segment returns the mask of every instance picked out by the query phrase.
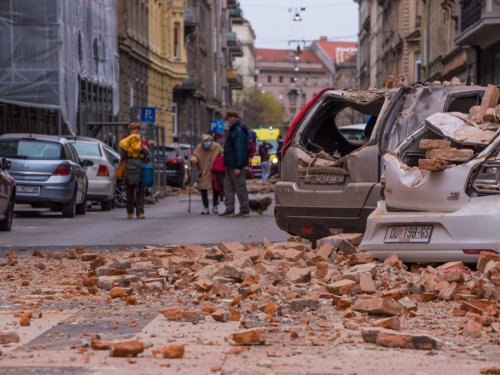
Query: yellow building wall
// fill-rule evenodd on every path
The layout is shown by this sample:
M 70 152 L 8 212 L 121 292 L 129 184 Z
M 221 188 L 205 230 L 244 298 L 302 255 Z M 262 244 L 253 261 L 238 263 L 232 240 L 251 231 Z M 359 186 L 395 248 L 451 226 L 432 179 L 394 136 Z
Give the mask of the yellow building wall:
M 165 142 L 169 143 L 173 142 L 174 131 L 173 96 L 174 87 L 182 84 L 183 79 L 187 77 L 186 70 L 186 64 L 187 60 L 184 43 L 184 13 L 185 9 L 183 0 L 173 0 L 169 2 L 165 0 L 149 0 L 149 56 L 152 63 L 148 73 L 148 105 L 157 108 L 156 124 L 165 127 Z M 178 57 L 174 55 L 174 26 L 178 25 Z

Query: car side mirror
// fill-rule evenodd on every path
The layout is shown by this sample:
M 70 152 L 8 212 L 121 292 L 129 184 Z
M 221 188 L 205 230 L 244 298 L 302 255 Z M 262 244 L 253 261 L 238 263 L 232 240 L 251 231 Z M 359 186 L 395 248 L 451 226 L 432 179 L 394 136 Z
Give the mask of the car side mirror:
M 90 167 L 94 165 L 94 162 L 86 159 L 82 161 L 82 167 L 87 168 L 85 167 Z
M 2 158 L 2 159 L 0 163 L 0 169 L 5 170 L 7 170 L 11 168 L 11 164 L 10 160 L 6 159 L 7 158 Z
M 113 158 L 112 160 L 113 164 L 116 164 L 120 163 L 120 159 L 116 158 Z

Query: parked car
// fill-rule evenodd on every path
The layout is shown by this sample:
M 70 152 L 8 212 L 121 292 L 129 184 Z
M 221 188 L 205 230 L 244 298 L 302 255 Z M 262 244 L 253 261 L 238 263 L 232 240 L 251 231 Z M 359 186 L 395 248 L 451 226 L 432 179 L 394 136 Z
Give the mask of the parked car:
M 189 163 L 189 160 L 192 153 L 192 147 L 190 144 L 180 143 L 175 143 L 170 146 L 176 146 L 180 147 L 183 153 L 185 161 Z
M 366 228 L 366 219 L 375 208 L 380 197 L 380 157 L 395 147 L 410 134 L 424 124 L 426 118 L 436 112 L 459 112 L 468 113 L 470 107 L 479 103 L 485 89 L 481 87 L 428 84 L 419 84 L 394 89 L 361 92 L 350 90 L 346 91 L 326 90 L 317 95 L 295 119 L 284 142 L 281 181 L 275 185 L 275 220 L 281 230 L 312 240 L 340 233 L 363 233 Z M 340 132 L 335 120 L 338 114 L 348 108 L 369 117 L 364 131 L 365 139 L 349 140 Z
M 0 161 L 0 231 L 10 231 L 12 227 L 14 212 L 16 192 L 16 182 L 7 171 L 11 168 L 11 161 L 5 158 L 1 158 Z
M 174 145 L 170 145 L 165 147 L 165 155 L 163 155 L 163 151 L 156 149 L 152 151 L 153 157 L 155 161 L 159 158 L 165 158 L 166 168 L 165 176 L 167 184 L 173 186 L 185 189 L 187 183 L 189 178 L 189 170 L 188 163 L 180 146 Z
M 428 263 L 435 262 L 460 261 L 476 264 L 480 251 L 500 253 L 500 152 L 499 124 L 493 127 L 481 127 L 471 122 L 469 118 L 460 113 L 439 113 L 428 117 L 424 127 L 412 133 L 398 146 L 383 157 L 383 195 L 385 199 L 379 202 L 376 209 L 368 218 L 367 227 L 360 249 L 372 253 L 376 259 L 384 259 L 394 253 L 403 261 Z M 430 152 L 423 148 L 429 148 L 423 140 L 433 140 L 432 146 L 449 146 L 443 149 L 435 148 Z M 446 140 L 442 144 L 435 140 Z
M 346 139 L 351 140 L 356 140 L 354 141 L 366 139 L 364 133 L 366 126 L 366 124 L 355 124 L 353 125 L 347 125 L 340 127 L 339 126 L 339 130 Z
M 11 162 L 10 174 L 16 182 L 16 203 L 25 203 L 30 204 L 34 207 L 50 207 L 55 210 L 61 210 L 64 217 L 73 217 L 77 214 L 86 214 L 86 208 L 88 181 L 85 168 L 93 165 L 92 161 L 86 159 L 81 161 L 72 144 L 65 138 L 57 136 L 22 134 L 5 134 L 0 137 L 0 157 L 10 158 Z
M 87 176 L 89 183 L 87 194 L 88 200 L 101 202 L 101 209 L 104 211 L 109 211 L 114 207 L 115 190 L 117 183 L 114 164 L 118 161 L 109 151 L 106 151 L 106 144 L 98 140 L 87 137 L 74 137 L 70 142 L 74 147 L 80 158 L 93 161 L 94 165 L 86 168 Z

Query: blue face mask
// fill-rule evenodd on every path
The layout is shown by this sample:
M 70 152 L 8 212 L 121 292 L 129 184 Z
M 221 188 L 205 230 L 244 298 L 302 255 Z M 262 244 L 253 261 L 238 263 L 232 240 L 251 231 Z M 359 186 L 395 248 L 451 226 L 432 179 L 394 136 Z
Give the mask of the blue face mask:
M 209 148 L 211 146 L 212 142 L 203 142 L 203 145 L 205 148 Z

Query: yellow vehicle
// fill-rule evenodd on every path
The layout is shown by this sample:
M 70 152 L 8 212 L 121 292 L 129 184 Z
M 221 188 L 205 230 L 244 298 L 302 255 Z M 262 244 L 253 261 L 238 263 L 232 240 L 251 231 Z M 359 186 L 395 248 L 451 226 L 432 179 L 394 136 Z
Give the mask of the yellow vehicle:
M 273 146 L 273 148 L 269 150 L 269 161 L 271 164 L 271 175 L 277 173 L 277 166 L 278 160 L 277 155 L 277 149 L 278 145 L 277 138 L 280 133 L 280 129 L 264 128 L 259 128 L 257 129 L 252 129 L 257 135 L 257 150 L 258 152 L 258 147 L 264 140 Z M 262 174 L 261 167 L 260 169 L 261 157 L 257 154 L 252 158 L 251 163 L 254 170 L 254 175 L 256 178 L 260 178 Z

